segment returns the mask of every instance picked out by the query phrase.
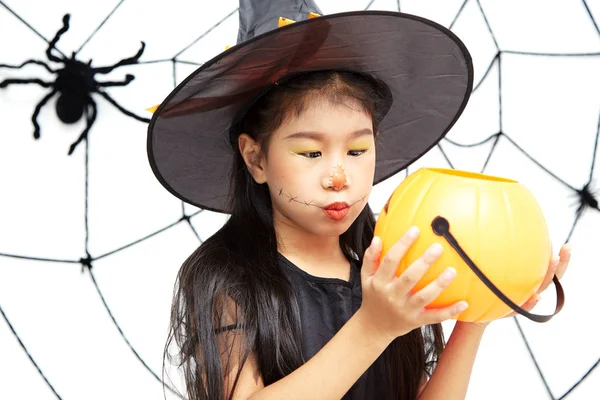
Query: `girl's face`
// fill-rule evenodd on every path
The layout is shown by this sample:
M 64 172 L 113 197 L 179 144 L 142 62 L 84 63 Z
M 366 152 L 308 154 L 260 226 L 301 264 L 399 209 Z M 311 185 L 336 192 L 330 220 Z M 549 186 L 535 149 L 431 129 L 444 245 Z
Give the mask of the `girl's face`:
M 325 99 L 311 103 L 299 117 L 290 117 L 271 137 L 266 158 L 262 159 L 264 178 L 270 190 L 276 225 L 284 224 L 311 234 L 326 236 L 338 236 L 347 230 L 366 205 L 372 188 L 375 168 L 375 148 L 371 117 L 353 102 L 349 100 L 344 104 L 333 104 Z

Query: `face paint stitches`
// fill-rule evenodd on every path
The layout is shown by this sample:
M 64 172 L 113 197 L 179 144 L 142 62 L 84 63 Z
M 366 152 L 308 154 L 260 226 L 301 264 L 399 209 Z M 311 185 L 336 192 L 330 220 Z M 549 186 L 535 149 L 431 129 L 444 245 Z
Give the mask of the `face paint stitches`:
M 293 196 L 282 188 L 278 186 L 278 196 L 288 198 L 288 202 L 293 202 L 301 204 L 305 206 L 310 206 L 319 208 L 324 210 L 327 207 L 324 205 L 315 204 L 312 199 L 311 201 L 299 200 L 297 196 Z M 364 202 L 368 195 L 366 194 L 360 197 L 360 199 L 353 202 L 347 207 L 349 208 L 358 203 Z

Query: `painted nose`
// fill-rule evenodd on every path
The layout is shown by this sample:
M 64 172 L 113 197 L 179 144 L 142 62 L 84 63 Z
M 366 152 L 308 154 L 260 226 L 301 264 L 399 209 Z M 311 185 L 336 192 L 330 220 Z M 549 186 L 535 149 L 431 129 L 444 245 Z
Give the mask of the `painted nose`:
M 324 182 L 324 187 L 328 188 L 332 188 L 337 191 L 342 189 L 349 185 L 349 179 L 343 166 L 338 163 L 334 167 L 330 176 L 325 178 L 323 184 Z

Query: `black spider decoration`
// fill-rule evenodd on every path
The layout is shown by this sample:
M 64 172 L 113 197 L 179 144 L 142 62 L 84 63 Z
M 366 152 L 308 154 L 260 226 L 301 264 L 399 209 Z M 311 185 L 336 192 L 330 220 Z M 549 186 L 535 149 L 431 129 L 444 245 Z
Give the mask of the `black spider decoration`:
M 577 191 L 577 195 L 579 196 L 577 214 L 581 214 L 586 208 L 592 208 L 600 211 L 598 199 L 596 198 L 598 194 L 593 188 L 591 182 L 588 182 L 583 188 Z
M 46 82 L 36 78 L 26 79 L 6 79 L 0 83 L 0 89 L 12 84 L 23 84 L 34 83 L 46 88 L 53 88 L 37 105 L 32 116 L 32 121 L 35 129 L 33 135 L 35 139 L 40 139 L 40 128 L 37 122 L 37 118 L 42 108 L 54 95 L 58 94 L 56 105 L 56 112 L 60 120 L 64 123 L 70 124 L 79 121 L 84 113 L 86 118 L 86 126 L 80 136 L 70 147 L 68 154 L 71 155 L 79 143 L 87 139 L 87 135 L 97 116 L 97 107 L 91 93 L 98 93 L 123 113 L 142 122 L 149 122 L 149 119 L 138 116 L 122 107 L 101 88 L 128 85 L 135 77 L 128 73 L 124 81 L 99 82 L 95 80 L 95 74 L 106 74 L 118 67 L 126 65 L 136 64 L 143 53 L 145 46 L 143 41 L 139 51 L 133 57 L 122 60 L 111 66 L 103 67 L 91 67 L 92 59 L 85 63 L 77 60 L 75 51 L 70 58 L 57 56 L 52 53 L 59 39 L 69 28 L 70 15 L 66 14 L 63 18 L 63 26 L 56 34 L 46 51 L 46 55 L 50 61 L 64 64 L 62 69 L 52 69 L 46 62 L 30 59 L 18 66 L 0 64 L 0 67 L 18 69 L 30 64 L 35 64 L 43 66 L 51 73 L 56 74 L 56 80 L 52 82 Z

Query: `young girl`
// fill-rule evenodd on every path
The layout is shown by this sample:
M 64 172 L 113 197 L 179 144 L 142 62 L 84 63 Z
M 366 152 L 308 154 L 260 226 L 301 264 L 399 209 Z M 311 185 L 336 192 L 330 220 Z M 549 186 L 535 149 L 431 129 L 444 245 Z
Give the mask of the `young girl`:
M 203 208 L 230 213 L 227 223 L 188 258 L 180 270 L 172 310 L 170 341 L 176 340 L 190 400 L 209 399 L 463 399 L 485 324 L 457 323 L 445 348 L 441 322 L 459 315 L 468 305 L 461 302 L 436 311 L 424 308 L 450 284 L 457 271 L 449 267 L 435 281 L 414 294 L 410 290 L 442 252 L 437 243 L 397 279 L 394 269 L 420 233 L 414 227 L 381 259 L 381 238 L 373 237 L 375 218 L 367 202 L 374 183 L 406 167 L 442 138 L 464 108 L 472 83 L 472 69 L 465 48 L 450 32 L 428 21 L 397 13 L 361 12 L 322 17 L 271 31 L 241 44 L 206 64 L 177 88 L 156 112 L 150 126 L 149 149 L 151 165 L 162 184 L 179 198 Z M 239 24 L 256 34 L 259 26 L 244 19 Z M 293 18 L 284 10 L 269 10 Z M 252 16 L 269 14 L 255 9 Z M 558 274 L 567 267 L 565 256 Z M 530 310 L 537 298 L 523 307 Z M 549 277 L 557 267 L 554 259 Z

